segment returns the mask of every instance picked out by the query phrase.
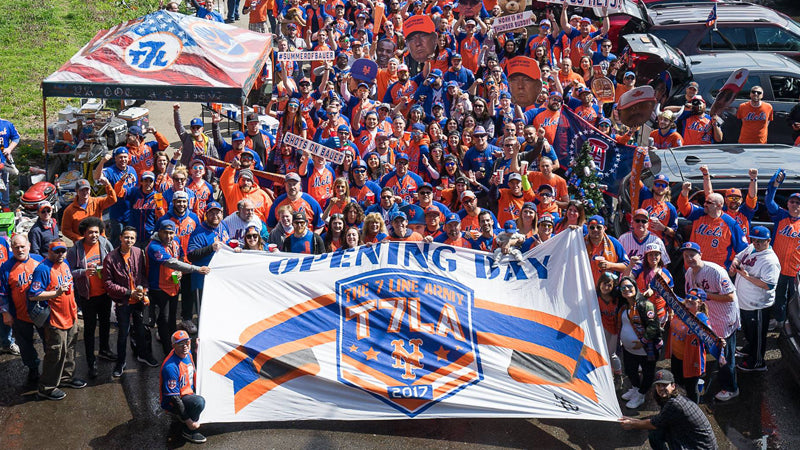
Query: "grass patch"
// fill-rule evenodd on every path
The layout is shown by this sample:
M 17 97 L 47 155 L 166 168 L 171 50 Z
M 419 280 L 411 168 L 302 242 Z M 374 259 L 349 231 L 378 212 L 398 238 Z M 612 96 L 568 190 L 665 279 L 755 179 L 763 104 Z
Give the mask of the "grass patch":
M 41 0 L 36 2 L 29 0 L 18 0 L 5 3 L 0 20 L 0 105 L 0 117 L 13 122 L 23 139 L 16 152 L 19 165 L 24 169 L 30 159 L 35 159 L 42 154 L 43 142 L 43 127 L 41 81 L 59 68 L 100 30 L 146 14 L 158 9 L 158 0 Z M 57 111 L 69 103 L 77 104 L 76 100 L 64 98 L 49 98 L 48 103 L 48 120 L 55 120 Z

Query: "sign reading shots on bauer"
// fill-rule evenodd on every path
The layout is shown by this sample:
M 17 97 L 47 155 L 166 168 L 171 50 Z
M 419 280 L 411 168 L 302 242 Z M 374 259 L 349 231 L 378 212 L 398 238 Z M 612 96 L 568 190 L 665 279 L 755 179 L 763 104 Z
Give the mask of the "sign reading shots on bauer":
M 298 149 L 302 151 L 307 151 L 312 154 L 333 162 L 336 164 L 342 164 L 345 156 L 343 152 L 330 148 L 292 133 L 287 132 L 284 136 L 282 143 Z

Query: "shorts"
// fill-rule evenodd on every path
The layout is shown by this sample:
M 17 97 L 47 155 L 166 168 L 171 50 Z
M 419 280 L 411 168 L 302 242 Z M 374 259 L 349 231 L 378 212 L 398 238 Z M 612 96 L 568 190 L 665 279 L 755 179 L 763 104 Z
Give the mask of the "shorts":
M 261 33 L 267 33 L 267 22 L 258 22 L 256 23 L 249 23 L 248 27 L 250 31 Z

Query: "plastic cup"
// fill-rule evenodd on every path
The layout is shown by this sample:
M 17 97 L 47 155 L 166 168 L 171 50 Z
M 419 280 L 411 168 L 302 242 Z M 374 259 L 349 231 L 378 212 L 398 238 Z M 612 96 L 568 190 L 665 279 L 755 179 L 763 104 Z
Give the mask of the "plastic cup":
M 180 272 L 177 271 L 173 271 L 171 274 L 171 278 L 174 284 L 179 284 L 180 280 Z
M 229 242 L 229 246 L 234 249 L 239 247 L 240 243 L 238 239 L 231 239 Z

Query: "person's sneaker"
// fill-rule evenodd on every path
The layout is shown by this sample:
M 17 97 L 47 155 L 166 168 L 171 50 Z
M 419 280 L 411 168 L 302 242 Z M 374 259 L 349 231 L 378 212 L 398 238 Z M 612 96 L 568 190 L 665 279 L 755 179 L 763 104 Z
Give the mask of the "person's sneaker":
M 732 392 L 730 391 L 722 390 L 715 395 L 715 398 L 719 401 L 723 402 L 728 401 L 738 396 L 739 395 L 739 391 L 737 390 Z
M 89 378 L 93 379 L 98 377 L 98 371 L 97 364 L 96 362 L 90 365 L 89 364 L 88 374 Z
M 183 431 L 183 437 L 190 442 L 199 444 L 207 441 L 206 437 L 197 431 Z
M 630 409 L 636 409 L 640 407 L 645 402 L 646 396 L 638 392 L 638 390 L 634 392 L 634 393 L 626 404 L 626 407 Z
M 117 359 L 117 355 L 113 352 L 109 350 L 100 350 L 102 351 L 98 352 L 98 357 L 109 361 L 115 362 Z
M 630 400 L 633 394 L 638 392 L 638 388 L 633 387 L 628 390 L 628 391 L 621 395 L 622 399 L 627 401 Z
M 112 373 L 112 377 L 115 378 L 119 378 L 121 377 L 123 373 L 125 368 L 125 364 L 118 364 L 120 363 L 116 364 L 114 369 Z
M 767 371 L 767 366 L 763 363 L 759 365 L 758 364 L 754 365 L 749 364 L 747 361 L 741 361 L 735 365 L 740 370 L 746 372 L 762 372 Z
M 768 327 L 768 331 L 774 331 L 779 328 L 780 324 L 776 319 L 770 319 Z
M 160 365 L 158 361 L 152 356 L 150 356 L 147 358 L 140 356 L 136 358 L 138 359 L 136 360 L 147 365 L 151 367 L 157 367 Z
M 749 354 L 741 351 L 740 350 L 736 350 L 735 352 L 735 356 L 737 359 L 740 358 L 745 358 L 745 357 L 749 356 Z
M 181 324 L 185 331 L 186 331 L 190 334 L 196 334 L 198 330 L 197 329 L 196 325 L 194 324 L 192 320 L 182 320 Z
M 71 378 L 73 379 L 63 382 L 61 382 L 60 385 L 68 388 L 75 389 L 81 389 L 87 386 L 87 382 L 78 378 Z
M 61 400 L 66 397 L 66 393 L 62 390 L 58 388 L 54 388 L 51 392 L 47 393 L 40 390 L 37 393 L 38 397 L 50 400 L 55 400 L 53 401 Z
M 15 343 L 13 343 L 9 345 L 10 346 L 0 348 L 0 354 L 9 354 L 18 356 L 20 353 L 18 345 Z

